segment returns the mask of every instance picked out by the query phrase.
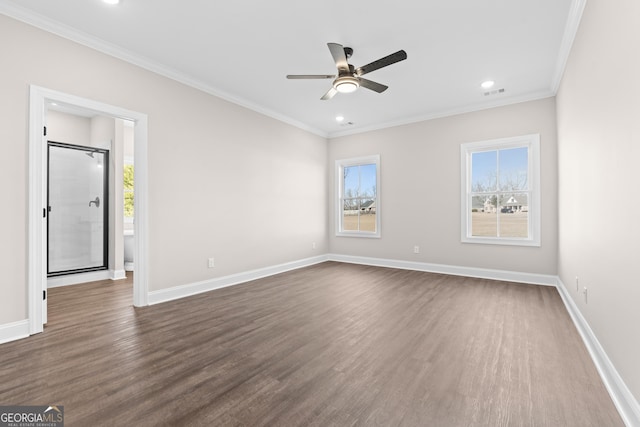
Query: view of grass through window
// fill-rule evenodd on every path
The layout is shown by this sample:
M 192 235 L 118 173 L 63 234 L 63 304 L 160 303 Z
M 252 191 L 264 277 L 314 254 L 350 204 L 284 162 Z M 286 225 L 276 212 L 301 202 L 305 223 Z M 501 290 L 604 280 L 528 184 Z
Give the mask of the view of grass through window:
M 125 218 L 134 218 L 134 166 L 131 164 L 124 164 L 124 175 L 123 179 L 124 193 L 124 214 Z
M 343 197 L 342 200 L 343 207 L 342 214 L 342 227 L 343 231 L 361 231 L 376 232 L 376 164 L 362 164 L 364 165 L 346 166 L 343 169 L 343 180 L 344 186 L 342 190 Z
M 471 160 L 471 216 L 472 236 L 489 237 L 529 238 L 529 202 L 530 198 L 528 176 L 529 153 L 527 147 L 511 148 L 477 152 L 472 153 Z

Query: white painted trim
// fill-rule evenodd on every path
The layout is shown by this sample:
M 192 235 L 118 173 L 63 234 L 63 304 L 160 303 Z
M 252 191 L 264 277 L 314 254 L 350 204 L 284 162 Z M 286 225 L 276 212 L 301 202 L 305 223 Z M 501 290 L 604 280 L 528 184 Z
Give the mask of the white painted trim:
M 519 136 L 473 142 L 462 143 L 460 147 L 461 199 L 461 243 L 506 245 L 539 247 L 541 243 L 541 227 L 540 156 L 540 134 L 529 134 Z M 472 224 L 472 210 L 470 204 L 471 182 L 472 162 L 471 158 L 473 153 L 491 150 L 497 150 L 526 147 L 528 151 L 528 174 L 529 190 L 519 192 L 530 193 L 528 202 L 529 210 L 528 233 L 530 238 L 486 237 L 478 237 L 470 235 Z
M 48 18 L 16 5 L 11 5 L 0 3 L 0 13 L 59 36 L 73 41 L 129 63 L 233 103 L 319 136 L 329 139 L 394 127 L 440 118 L 542 99 L 555 96 L 557 89 L 555 81 L 556 76 L 551 87 L 556 90 L 544 90 L 516 96 L 498 98 L 489 102 L 480 102 L 474 105 L 443 111 L 438 111 L 398 120 L 383 122 L 373 125 L 344 131 L 332 132 L 326 132 L 222 90 L 206 84 L 183 73 L 131 52 Z M 563 57 L 562 53 L 566 43 L 563 38 L 562 48 L 557 67 L 560 71 L 560 78 L 565 65 L 568 53 Z M 574 3 L 583 3 L 587 0 L 574 0 Z M 565 30 L 565 38 L 568 37 L 569 30 Z M 581 15 L 581 10 L 576 25 L 576 29 Z M 570 20 L 575 19 L 572 12 Z M 580 6 L 573 6 L 572 11 Z M 571 43 L 567 46 L 570 50 Z
M 148 193 L 147 172 L 148 168 L 147 151 L 148 144 L 147 115 L 119 107 L 37 86 L 31 84 L 30 89 L 29 124 L 29 192 L 28 269 L 28 309 L 30 334 L 41 333 L 45 319 L 43 310 L 46 306 L 42 302 L 42 294 L 47 285 L 45 268 L 46 254 L 46 220 L 43 216 L 43 209 L 46 205 L 46 161 L 43 128 L 45 124 L 46 103 L 55 101 L 60 104 L 75 106 L 101 114 L 134 122 L 135 156 L 136 161 L 134 190 L 137 195 L 134 202 L 137 220 L 135 224 L 135 241 L 136 271 L 134 277 L 133 301 L 135 306 L 147 306 L 148 282 L 148 259 L 147 255 L 148 241 Z
M 119 280 L 126 279 L 126 272 L 123 268 L 122 270 L 109 270 L 109 279 L 112 280 Z
M 209 85 L 188 75 L 137 54 L 105 41 L 19 6 L 0 3 L 0 13 L 38 28 L 96 50 L 103 53 L 199 90 L 227 101 L 244 107 L 259 113 L 322 137 L 327 138 L 327 133 L 291 118 L 220 89 Z
M 335 236 L 340 237 L 351 237 L 380 238 L 381 236 L 381 193 L 380 188 L 381 176 L 380 155 L 376 154 L 361 157 L 344 159 L 339 159 L 335 161 L 335 172 L 336 176 L 335 181 L 336 185 L 335 192 Z M 375 198 L 376 212 L 376 232 L 358 231 L 342 231 L 342 204 L 341 200 L 343 196 L 342 192 L 344 188 L 344 180 L 343 171 L 345 167 L 364 165 L 367 164 L 376 164 L 376 194 Z
M 24 320 L 10 323 L 2 325 L 0 325 L 0 344 L 28 337 L 30 334 L 30 328 L 29 319 Z
M 535 92 L 517 96 L 501 98 L 491 102 L 485 102 L 453 109 L 442 111 L 437 111 L 429 113 L 392 121 L 377 123 L 377 124 L 344 131 L 330 132 L 327 137 L 329 139 L 358 134 L 416 123 L 442 118 L 481 111 L 489 109 L 507 106 L 549 98 L 556 94 L 548 90 L 543 91 Z
M 46 221 L 43 215 L 43 210 L 46 205 L 46 177 L 44 173 L 46 166 L 46 160 L 43 136 L 43 129 L 45 125 L 45 95 L 37 88 L 32 86 L 30 92 L 29 121 L 29 179 L 28 240 L 28 287 L 27 298 L 30 334 L 42 333 L 44 320 L 42 300 L 41 296 L 46 288 L 46 272 L 45 268 L 46 256 L 46 231 L 45 227 Z
M 365 265 L 436 273 L 467 277 L 471 277 L 511 282 L 549 286 L 556 286 L 558 276 L 541 274 L 469 267 L 408 261 L 365 257 L 335 254 L 328 254 L 328 260 L 332 261 Z
M 253 270 L 212 279 L 183 285 L 167 289 L 149 292 L 149 304 L 151 305 L 178 299 L 206 292 L 217 289 L 235 285 L 301 268 L 306 267 L 327 261 L 327 255 L 319 255 L 321 256 L 312 257 L 268 267 Z
M 102 271 L 88 272 L 56 277 L 51 277 L 47 279 L 47 288 L 53 288 L 84 283 L 111 279 L 111 271 L 107 270 L 100 270 Z
M 560 278 L 558 277 L 557 288 L 567 310 L 583 340 L 604 384 L 608 391 L 618 411 L 626 425 L 630 427 L 640 426 L 640 405 L 628 388 L 604 350 L 588 323 L 571 297 L 566 287 Z
M 559 89 L 573 43 L 577 34 L 582 16 L 587 0 L 572 0 L 569 13 L 560 47 L 556 61 L 556 67 L 553 74 L 551 84 L 551 90 L 554 96 L 556 95 Z

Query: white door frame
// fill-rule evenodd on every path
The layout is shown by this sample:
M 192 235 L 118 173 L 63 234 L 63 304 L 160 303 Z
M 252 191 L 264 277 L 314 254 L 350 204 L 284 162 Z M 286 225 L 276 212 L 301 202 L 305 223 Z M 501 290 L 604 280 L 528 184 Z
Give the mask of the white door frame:
M 32 85 L 30 89 L 29 126 L 29 195 L 28 224 L 28 310 L 30 334 L 42 332 L 46 306 L 43 302 L 43 291 L 47 289 L 46 262 L 47 258 L 46 247 L 46 138 L 43 134 L 46 118 L 47 105 L 54 102 L 62 105 L 66 105 L 94 111 L 102 115 L 134 121 L 134 156 L 135 160 L 134 181 L 134 206 L 136 218 L 134 226 L 135 258 L 135 268 L 133 292 L 133 306 L 148 306 L 148 192 L 147 173 L 148 169 L 147 148 L 148 144 L 147 115 L 95 101 Z

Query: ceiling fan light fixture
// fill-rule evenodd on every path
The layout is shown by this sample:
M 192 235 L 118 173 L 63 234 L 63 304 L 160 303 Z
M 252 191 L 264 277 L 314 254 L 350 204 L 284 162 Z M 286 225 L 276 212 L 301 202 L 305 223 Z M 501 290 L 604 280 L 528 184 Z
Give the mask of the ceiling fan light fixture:
M 349 76 L 340 77 L 334 81 L 333 85 L 336 90 L 341 93 L 351 93 L 357 90 L 359 86 L 359 81 L 355 77 Z

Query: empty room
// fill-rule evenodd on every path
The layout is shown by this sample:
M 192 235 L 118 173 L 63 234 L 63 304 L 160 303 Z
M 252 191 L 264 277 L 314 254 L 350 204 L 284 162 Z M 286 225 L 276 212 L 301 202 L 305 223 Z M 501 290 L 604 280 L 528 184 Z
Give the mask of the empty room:
M 139 0 L 0 0 L 0 113 L 2 117 L 0 255 L 0 425 L 387 426 L 640 426 L 640 284 L 634 272 L 640 251 L 639 200 L 634 191 L 640 147 L 640 3 L 630 0 L 331 2 L 179 2 Z

